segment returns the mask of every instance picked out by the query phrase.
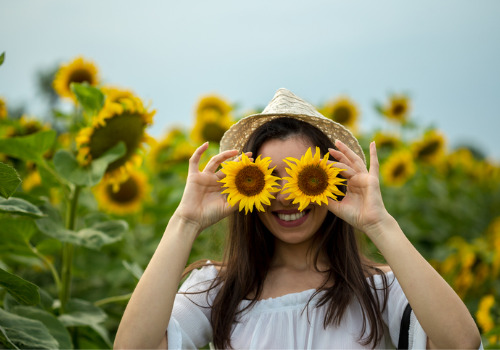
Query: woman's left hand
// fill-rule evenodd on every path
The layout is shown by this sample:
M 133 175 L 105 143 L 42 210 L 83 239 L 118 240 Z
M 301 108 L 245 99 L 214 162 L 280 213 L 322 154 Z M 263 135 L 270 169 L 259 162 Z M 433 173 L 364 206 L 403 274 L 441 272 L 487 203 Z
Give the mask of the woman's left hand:
M 382 223 L 390 217 L 384 205 L 381 194 L 379 180 L 379 166 L 375 143 L 370 143 L 370 167 L 369 172 L 363 160 L 344 144 L 337 140 L 336 145 L 338 150 L 330 149 L 330 155 L 334 157 L 339 162 L 334 166 L 345 169 L 341 173 L 347 180 L 347 191 L 345 197 L 339 202 L 329 199 L 328 207 L 331 212 L 356 228 L 364 232 L 369 236 L 372 232 L 376 234 Z

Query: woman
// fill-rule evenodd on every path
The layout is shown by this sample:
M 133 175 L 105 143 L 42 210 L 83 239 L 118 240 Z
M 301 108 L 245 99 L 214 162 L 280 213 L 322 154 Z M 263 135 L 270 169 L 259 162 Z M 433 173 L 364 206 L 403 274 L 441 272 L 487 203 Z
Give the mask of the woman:
M 190 348 L 202 346 L 212 340 L 216 348 L 350 348 L 357 347 L 384 348 L 396 346 L 402 340 L 411 348 L 478 348 L 480 344 L 479 332 L 465 305 L 448 285 L 414 248 L 384 206 L 379 189 L 377 153 L 374 142 L 370 146 L 370 167 L 368 172 L 360 145 L 349 131 L 319 114 L 311 105 L 284 89 L 280 89 L 263 113 L 244 118 L 228 130 L 221 141 L 221 153 L 211 159 L 203 171 L 198 170 L 199 159 L 207 147 L 207 143 L 197 149 L 190 160 L 189 173 L 184 195 L 126 309 L 115 340 L 115 348 Z M 327 153 L 338 161 L 336 165 L 347 182 L 344 198 L 339 202 L 329 199 L 327 205 L 310 204 L 302 211 L 281 189 L 264 212 L 256 211 L 247 215 L 228 204 L 220 183 L 225 174 L 216 168 L 244 150 L 250 156 L 270 157 L 274 175 L 281 179 L 287 176 L 285 157 L 300 159 L 309 148 L 319 147 L 322 156 Z M 177 293 L 177 287 L 194 241 L 201 231 L 231 214 L 228 244 L 222 264 L 208 264 L 193 272 Z M 378 266 L 358 251 L 354 228 L 369 236 L 387 262 L 388 266 Z

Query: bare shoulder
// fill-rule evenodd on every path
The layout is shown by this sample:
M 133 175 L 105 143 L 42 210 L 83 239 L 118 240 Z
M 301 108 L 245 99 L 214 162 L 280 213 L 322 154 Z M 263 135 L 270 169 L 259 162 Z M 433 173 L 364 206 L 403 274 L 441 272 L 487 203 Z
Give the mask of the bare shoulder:
M 366 277 L 376 275 L 386 274 L 392 271 L 392 270 L 389 265 L 377 264 L 370 266 L 367 273 L 369 275 Z

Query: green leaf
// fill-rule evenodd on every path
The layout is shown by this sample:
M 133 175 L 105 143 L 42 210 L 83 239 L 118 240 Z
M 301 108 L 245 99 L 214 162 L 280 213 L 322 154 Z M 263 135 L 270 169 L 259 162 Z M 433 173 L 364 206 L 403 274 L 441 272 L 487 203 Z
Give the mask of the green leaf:
M 48 330 L 52 336 L 56 339 L 59 344 L 58 349 L 72 349 L 73 347 L 70 334 L 66 328 L 57 317 L 50 313 L 41 309 L 33 307 L 21 306 L 17 306 L 12 308 L 11 312 L 17 315 L 42 322 Z
M 6 345 L 15 349 L 21 348 L 24 349 L 54 349 L 58 348 L 58 342 L 50 333 L 43 323 L 37 320 L 33 320 L 10 313 L 0 309 L 0 341 Z
M 110 244 L 120 240 L 125 232 L 128 230 L 128 224 L 122 220 L 116 220 L 100 222 L 96 222 L 92 226 L 83 229 L 77 232 L 65 228 L 57 212 L 49 208 L 46 208 L 47 216 L 48 217 L 37 220 L 36 223 L 40 231 L 49 236 L 57 239 L 63 242 L 71 243 L 77 245 L 86 247 L 90 249 L 99 250 L 102 246 Z
M 22 215 L 39 218 L 45 215 L 34 205 L 27 201 L 19 198 L 12 197 L 8 199 L 0 198 L 0 212 L 4 212 L 6 213 Z
M 56 139 L 56 131 L 52 130 L 43 130 L 30 135 L 0 139 L 0 152 L 12 157 L 27 161 L 32 160 L 30 161 L 41 162 L 43 159 L 43 154 L 52 147 Z
M 59 320 L 67 327 L 84 326 L 89 326 L 100 335 L 107 344 L 111 346 L 111 342 L 105 328 L 99 324 L 106 320 L 107 316 L 103 310 L 87 301 L 78 299 L 70 299 L 66 305 L 66 311 L 63 315 L 59 316 Z
M 18 301 L 24 304 L 29 305 L 37 305 L 40 301 L 40 297 L 38 287 L 32 283 L 25 280 L 18 276 L 12 274 L 0 268 L 0 286 L 1 286 Z
M 6 198 L 8 198 L 14 193 L 21 182 L 22 182 L 16 170 L 11 166 L 7 164 L 0 162 L 0 195 Z
M 3 52 L 0 56 L 0 66 L 4 63 L 5 57 L 5 52 Z
M 100 157 L 92 161 L 88 167 L 81 167 L 72 153 L 66 150 L 60 150 L 55 153 L 53 161 L 55 169 L 58 174 L 65 179 L 79 186 L 93 186 L 99 183 L 103 176 L 109 164 L 121 157 L 125 154 L 126 148 L 124 143 L 120 142 Z
M 32 218 L 5 217 L 0 220 L 0 241 L 4 244 L 8 244 L 11 242 L 15 242 L 24 243 L 29 241 L 33 234 L 37 232 L 37 228 Z
M 139 280 L 141 278 L 144 271 L 139 265 L 137 262 L 130 263 L 124 260 L 123 259 L 122 263 L 125 268 L 136 278 Z
M 70 87 L 72 91 L 76 96 L 79 102 L 87 113 L 90 115 L 97 115 L 104 105 L 105 97 L 103 93 L 99 89 L 89 85 L 88 83 L 78 84 L 80 83 L 71 83 Z

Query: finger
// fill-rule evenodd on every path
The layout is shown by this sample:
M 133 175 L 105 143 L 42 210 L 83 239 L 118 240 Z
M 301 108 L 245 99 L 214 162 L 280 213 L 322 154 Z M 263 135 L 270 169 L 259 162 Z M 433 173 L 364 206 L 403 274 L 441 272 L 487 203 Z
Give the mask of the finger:
M 379 175 L 379 163 L 378 158 L 375 141 L 374 141 L 370 143 L 370 165 L 369 172 L 370 174 L 378 177 Z
M 215 173 L 220 164 L 226 160 L 237 155 L 239 151 L 235 150 L 227 150 L 211 158 L 207 165 L 205 167 L 204 172 L 208 172 Z
M 346 170 L 341 170 L 340 172 L 344 178 L 349 179 L 357 173 L 352 169 L 352 168 L 345 164 L 340 162 L 330 162 L 333 163 L 335 168 L 341 169 L 345 169 Z
M 189 164 L 188 173 L 197 173 L 199 170 L 199 162 L 202 155 L 207 149 L 208 147 L 208 142 L 206 142 L 199 147 L 198 147 L 190 158 L 189 160 Z
M 367 171 L 366 167 L 362 159 L 348 147 L 343 143 L 339 140 L 335 140 L 335 144 L 339 150 L 341 152 L 348 158 L 351 163 L 353 168 L 357 170 L 364 170 L 366 173 Z

